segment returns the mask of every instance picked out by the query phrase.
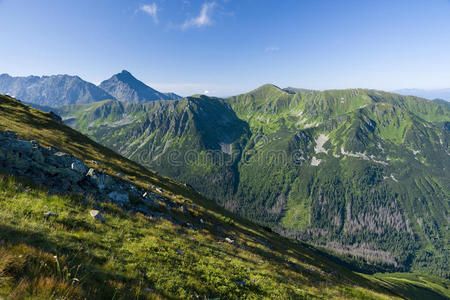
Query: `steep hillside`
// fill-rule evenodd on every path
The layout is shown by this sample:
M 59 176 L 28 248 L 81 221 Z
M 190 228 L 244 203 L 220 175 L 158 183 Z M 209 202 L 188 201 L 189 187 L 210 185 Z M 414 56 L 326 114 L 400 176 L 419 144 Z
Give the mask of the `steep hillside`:
M 350 271 L 335 259 L 310 246 L 284 238 L 224 210 L 183 185 L 159 176 L 103 147 L 52 118 L 51 114 L 44 113 L 5 96 L 0 96 L 0 272 L 0 295 L 15 299 L 31 298 L 48 299 L 82 299 L 89 298 L 120 299 L 205 298 L 248 299 L 274 298 L 281 299 L 325 297 L 330 298 L 394 299 L 400 296 L 415 300 L 413 291 L 443 299 L 449 295 L 448 282 L 426 277 L 408 277 L 409 286 L 404 284 L 403 275 L 363 276 Z
M 299 91 L 294 94 L 289 94 L 269 84 L 250 93 L 228 99 L 238 116 L 250 124 L 252 132 L 262 132 L 266 142 L 252 162 L 240 165 L 240 179 L 248 181 L 239 196 L 248 198 L 248 189 L 252 190 L 252 210 L 243 205 L 240 213 L 257 220 L 267 220 L 278 225 L 278 231 L 288 236 L 314 241 L 340 253 L 347 253 L 371 261 L 382 262 L 393 267 L 432 272 L 444 276 L 449 276 L 448 264 L 449 254 L 446 249 L 449 241 L 448 219 L 450 192 L 450 159 L 448 122 L 450 118 L 450 110 L 423 99 L 370 90 L 312 91 Z M 270 149 L 283 150 L 281 160 L 289 163 L 271 163 L 277 156 Z M 261 180 L 261 174 L 268 174 L 265 180 Z
M 237 163 L 241 157 L 237 155 L 232 155 L 242 148 L 249 136 L 250 132 L 247 124 L 237 118 L 235 114 L 228 104 L 221 100 L 204 96 L 196 96 L 174 101 L 156 101 L 143 105 L 122 103 L 114 101 L 109 101 L 97 103 L 87 106 L 71 106 L 58 109 L 59 113 L 65 116 L 65 122 L 80 131 L 88 134 L 97 141 L 115 150 L 126 157 L 159 171 L 165 175 L 190 184 L 196 187 L 203 186 L 202 192 L 210 188 L 203 184 L 213 182 L 216 187 L 208 196 L 219 199 L 233 193 L 239 179 L 238 177 L 233 178 L 237 172 Z
M 376 270 L 381 264 L 387 270 L 411 270 L 431 273 L 446 277 L 450 275 L 448 267 L 448 228 L 450 189 L 449 169 L 450 165 L 450 110 L 445 106 L 418 97 L 408 97 L 380 91 L 359 89 L 349 90 L 314 91 L 290 88 L 283 90 L 271 85 L 264 85 L 254 91 L 224 100 L 204 96 L 142 105 L 125 105 L 112 102 L 66 107 L 59 110 L 68 124 L 135 161 L 191 185 L 198 191 L 230 210 L 274 229 L 287 236 L 309 241 L 360 260 L 364 268 Z
M 181 98 L 181 97 L 173 93 L 162 93 L 155 90 L 135 78 L 132 74 L 125 70 L 102 82 L 99 87 L 115 97 L 118 100 L 126 102 L 139 103 L 145 103 L 150 101 L 159 100 L 173 100 Z
M 84 81 L 79 76 L 62 75 L 44 76 L 12 77 L 7 74 L 0 74 L 0 93 L 4 94 L 8 94 L 18 99 L 34 104 L 45 106 L 56 106 L 80 103 L 88 103 L 108 99 L 114 99 L 114 97 L 91 83 Z

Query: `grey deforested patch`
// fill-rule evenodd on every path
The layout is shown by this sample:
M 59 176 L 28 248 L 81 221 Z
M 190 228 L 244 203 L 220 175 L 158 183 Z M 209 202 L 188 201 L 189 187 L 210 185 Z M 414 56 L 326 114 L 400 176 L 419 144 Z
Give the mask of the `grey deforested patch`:
M 365 160 L 370 160 L 376 163 L 384 165 L 388 165 L 388 163 L 383 161 L 377 160 L 375 156 L 374 155 L 368 156 L 364 153 L 360 152 L 346 152 L 343 146 L 341 146 L 341 151 L 342 155 L 350 157 L 359 158 Z
M 343 145 L 341 148 L 341 152 L 344 156 L 348 156 L 352 157 L 359 158 L 366 160 L 370 160 L 368 156 L 366 154 L 359 152 L 354 152 L 356 153 L 351 152 L 347 152 L 345 151 Z
M 329 136 L 324 134 L 320 134 L 317 139 L 316 141 L 316 145 L 314 149 L 316 154 L 321 153 L 323 153 L 328 154 L 327 150 L 323 147 L 325 143 L 329 140 Z
M 321 159 L 317 159 L 316 157 L 313 157 L 311 161 L 311 165 L 313 166 L 317 166 L 321 163 Z
M 398 182 L 398 181 L 394 176 L 392 173 L 391 176 L 390 176 L 393 181 Z
M 337 242 L 332 241 L 327 243 L 325 247 L 341 255 L 347 255 L 355 257 L 361 257 L 373 262 L 379 262 L 395 266 L 398 266 L 397 260 L 395 256 L 391 253 L 387 251 L 376 249 L 368 243 L 355 244 L 351 245 L 343 245 Z

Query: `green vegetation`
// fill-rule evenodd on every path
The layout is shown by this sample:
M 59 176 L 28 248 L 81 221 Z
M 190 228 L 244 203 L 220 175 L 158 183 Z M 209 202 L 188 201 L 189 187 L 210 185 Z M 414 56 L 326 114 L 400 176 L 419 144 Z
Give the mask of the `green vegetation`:
M 450 111 L 447 106 L 420 98 L 372 90 L 354 89 L 346 90 L 312 91 L 288 88 L 283 90 L 271 85 L 264 85 L 256 90 L 224 100 L 200 96 L 174 101 L 159 102 L 138 106 L 110 102 L 61 108 L 59 112 L 65 117 L 73 118 L 68 124 L 127 157 L 165 175 L 190 184 L 199 192 L 230 210 L 290 237 L 308 241 L 357 260 L 365 272 L 388 271 L 410 271 L 434 274 L 446 278 L 450 277 L 448 246 L 449 242 L 448 219 L 450 192 Z M 115 106 L 121 107 L 116 114 Z
M 395 287 L 397 293 L 405 298 L 432 299 L 441 299 L 450 298 L 450 291 L 448 286 L 448 282 L 440 278 L 418 274 L 406 273 L 390 273 L 386 274 L 376 274 L 372 277 L 379 283 L 387 288 L 391 288 Z
M 164 189 L 163 194 L 173 201 L 184 205 L 188 210 L 188 214 L 162 207 L 158 209 L 171 216 L 176 222 L 127 212 L 111 203 L 99 202 L 89 196 L 73 195 L 52 195 L 46 187 L 0 173 L 0 296 L 15 299 L 81 299 L 90 298 L 117 299 L 208 298 L 235 299 L 259 299 L 326 298 L 395 299 L 397 286 L 393 284 L 386 289 L 371 277 L 365 277 L 351 271 L 324 253 L 308 245 L 283 238 L 220 208 L 216 204 L 175 182 L 161 177 L 99 145 L 73 130 L 52 120 L 49 115 L 24 105 L 8 97 L 0 96 L 0 131 L 13 130 L 23 138 L 34 139 L 42 144 L 55 146 L 86 161 L 95 158 L 104 171 L 111 174 L 121 171 L 141 187 L 148 188 L 153 184 Z M 102 223 L 94 220 L 88 213 L 91 208 L 99 209 L 106 220 Z M 447 281 L 431 288 L 445 291 Z M 52 217 L 43 216 L 48 210 L 57 214 Z M 192 223 L 196 228 L 178 225 Z M 228 243 L 226 238 L 234 240 Z

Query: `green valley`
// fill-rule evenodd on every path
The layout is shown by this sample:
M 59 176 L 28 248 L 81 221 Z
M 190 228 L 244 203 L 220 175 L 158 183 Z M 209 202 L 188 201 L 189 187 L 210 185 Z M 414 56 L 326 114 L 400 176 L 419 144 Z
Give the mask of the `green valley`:
M 86 137 L 53 119 L 52 115 L 27 106 L 9 97 L 0 96 L 0 164 L 2 168 L 0 176 L 0 295 L 13 299 L 84 299 L 88 298 L 117 299 L 213 298 L 240 299 L 336 298 L 385 299 L 419 299 L 407 293 L 414 291 L 444 299 L 449 296 L 448 281 L 439 281 L 431 277 L 409 277 L 406 288 L 402 275 L 395 274 L 375 276 L 363 275 L 350 271 L 344 262 L 306 244 L 286 239 L 225 210 L 183 185 L 155 174 L 103 147 Z M 73 160 L 72 170 L 78 170 L 84 161 L 98 176 L 92 179 L 105 178 L 104 185 L 96 181 L 94 185 L 81 178 L 83 188 L 89 195 L 51 190 L 52 174 L 60 174 L 62 183 L 76 174 L 60 165 L 56 169 L 50 165 Z M 130 186 L 129 192 L 141 188 L 152 194 L 158 205 L 145 203 L 136 196 L 127 204 L 102 200 L 102 193 L 96 193 L 94 187 L 107 190 L 112 183 Z M 28 164 L 34 164 L 33 173 L 20 173 Z M 39 175 L 48 176 L 46 181 L 37 184 Z M 100 211 L 102 216 L 95 216 L 92 209 Z
M 61 107 L 56 110 L 69 125 L 128 158 L 154 170 L 192 186 L 207 198 L 213 199 L 223 207 L 290 237 L 309 242 L 358 261 L 360 269 L 371 272 L 382 270 L 423 272 L 449 278 L 448 245 L 449 241 L 448 216 L 450 193 L 450 133 L 449 129 L 450 111 L 446 105 L 415 97 L 398 95 L 381 91 L 360 89 L 317 91 L 290 88 L 282 89 L 272 85 L 265 85 L 253 91 L 226 99 L 194 96 L 178 100 L 136 104 L 109 101 Z

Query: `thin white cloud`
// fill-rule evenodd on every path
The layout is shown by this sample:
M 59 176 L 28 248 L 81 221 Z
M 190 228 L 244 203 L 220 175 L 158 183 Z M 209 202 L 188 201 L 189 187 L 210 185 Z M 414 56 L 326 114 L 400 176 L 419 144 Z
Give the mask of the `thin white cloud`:
M 158 9 L 156 3 L 154 3 L 150 4 L 142 5 L 140 8 L 140 10 L 150 15 L 153 19 L 155 23 L 158 23 L 158 15 L 157 17 Z
M 202 6 L 200 13 L 197 17 L 186 20 L 181 27 L 182 30 L 192 27 L 196 27 L 198 28 L 212 25 L 213 22 L 211 16 L 215 6 L 216 6 L 216 2 L 204 2 Z
M 265 48 L 265 52 L 276 52 L 280 50 L 279 47 L 275 47 L 271 46 L 273 47 L 267 47 Z

